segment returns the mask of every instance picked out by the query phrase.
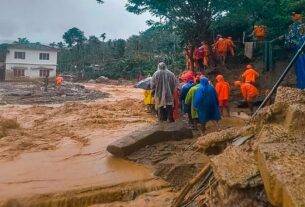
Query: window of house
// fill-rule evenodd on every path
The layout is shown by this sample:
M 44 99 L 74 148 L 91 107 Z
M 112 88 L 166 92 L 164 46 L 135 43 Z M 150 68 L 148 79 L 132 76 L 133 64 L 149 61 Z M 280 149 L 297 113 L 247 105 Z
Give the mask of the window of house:
M 25 52 L 16 52 L 14 53 L 15 59 L 25 59 Z
M 41 60 L 49 60 L 49 53 L 40 53 L 39 58 Z
M 46 69 L 43 69 L 39 70 L 39 75 L 42 79 L 43 78 L 47 76 L 49 77 L 50 71 L 51 70 Z
M 24 77 L 25 75 L 25 69 L 15 69 L 17 68 L 13 69 L 14 77 Z

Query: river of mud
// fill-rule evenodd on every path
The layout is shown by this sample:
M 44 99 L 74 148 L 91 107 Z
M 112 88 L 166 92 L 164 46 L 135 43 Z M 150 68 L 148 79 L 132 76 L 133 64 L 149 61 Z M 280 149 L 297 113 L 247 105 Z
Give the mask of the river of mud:
M 35 105 L 25 106 L 15 105 L 1 106 L 0 111 L 0 120 L 10 120 L 17 123 L 16 127 L 4 129 L 5 133 L 0 139 L 0 204 L 4 205 L 8 199 L 16 199 L 21 201 L 37 196 L 57 194 L 90 188 L 101 188 L 126 184 L 140 181 L 149 182 L 155 179 L 150 168 L 127 161 L 112 157 L 105 151 L 108 144 L 134 131 L 155 121 L 154 117 L 146 113 L 141 101 L 143 91 L 124 86 L 112 86 L 89 84 L 88 88 L 110 93 L 110 97 L 89 103 L 75 102 L 53 105 Z M 161 181 L 157 181 L 150 185 L 161 186 L 165 185 Z

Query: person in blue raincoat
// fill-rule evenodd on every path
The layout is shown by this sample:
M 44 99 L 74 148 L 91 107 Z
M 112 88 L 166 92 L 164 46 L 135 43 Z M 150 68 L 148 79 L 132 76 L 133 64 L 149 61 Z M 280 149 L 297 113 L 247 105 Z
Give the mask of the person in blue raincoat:
M 187 95 L 190 89 L 194 86 L 194 81 L 192 80 L 190 80 L 182 86 L 181 91 L 180 99 L 181 107 L 182 112 L 188 115 L 189 124 L 192 124 L 191 107 L 191 105 L 186 104 L 185 101 Z
M 289 33 L 285 36 L 286 42 L 285 41 L 286 46 L 295 52 L 301 47 L 305 40 L 305 24 L 303 21 L 302 15 L 298 12 L 293 12 L 292 15 L 292 19 L 294 22 L 289 28 Z M 305 89 L 305 55 L 303 52 L 298 58 L 296 62 L 295 69 L 297 81 L 297 88 L 301 89 Z
M 200 85 L 198 89 L 195 94 L 194 101 L 194 107 L 197 111 L 198 112 L 199 122 L 202 126 L 202 133 L 204 133 L 206 129 L 206 123 L 210 121 L 214 121 L 217 125 L 217 129 L 219 129 L 218 121 L 221 120 L 221 115 L 220 113 L 218 100 L 216 91 L 212 85 L 210 85 L 208 78 L 204 77 L 200 79 Z

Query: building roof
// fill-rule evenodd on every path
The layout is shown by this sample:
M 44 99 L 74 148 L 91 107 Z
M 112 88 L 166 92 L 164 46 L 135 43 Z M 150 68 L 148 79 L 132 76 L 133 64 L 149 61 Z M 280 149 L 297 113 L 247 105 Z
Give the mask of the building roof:
M 4 46 L 8 49 L 26 49 L 31 50 L 48 51 L 52 51 L 56 52 L 59 50 L 53 47 L 48 46 L 36 43 L 22 44 L 17 43 L 13 43 L 11 44 L 5 44 L 1 45 Z

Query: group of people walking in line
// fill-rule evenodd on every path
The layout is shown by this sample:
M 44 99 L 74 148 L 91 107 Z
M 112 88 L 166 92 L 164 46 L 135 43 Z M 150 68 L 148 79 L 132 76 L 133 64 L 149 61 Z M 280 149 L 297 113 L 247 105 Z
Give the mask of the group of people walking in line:
M 185 47 L 184 49 L 184 53 L 186 61 L 186 66 L 187 70 L 193 70 L 193 65 L 199 69 L 199 71 L 203 71 L 207 69 L 207 68 L 216 67 L 217 63 L 219 63 L 222 67 L 226 68 L 226 62 L 227 56 L 235 56 L 235 49 L 236 47 L 233 41 L 232 37 L 224 37 L 221 35 L 217 35 L 216 39 L 215 39 L 213 44 L 209 45 L 208 41 L 204 41 L 199 44 L 194 48 L 190 44 Z
M 151 78 L 150 89 L 145 91 L 144 96 L 144 103 L 151 108 L 155 108 L 160 122 L 173 122 L 180 118 L 181 114 L 187 115 L 190 127 L 196 130 L 198 129 L 198 124 L 201 124 L 199 129 L 203 132 L 205 131 L 207 122 L 212 121 L 219 127 L 218 123 L 226 111 L 228 117 L 230 114 L 230 110 L 229 103 L 230 99 L 231 85 L 225 80 L 224 76 L 220 74 L 215 77 L 215 86 L 207 76 L 190 71 L 188 71 L 178 78 L 168 69 L 165 63 L 161 62 L 158 66 L 158 69 Z M 253 113 L 253 103 L 259 94 L 257 87 L 256 87 L 259 74 L 255 68 L 251 65 L 247 65 L 245 70 L 241 76 L 241 81 L 234 81 L 234 87 L 240 90 L 244 100 L 248 103 L 251 113 Z

